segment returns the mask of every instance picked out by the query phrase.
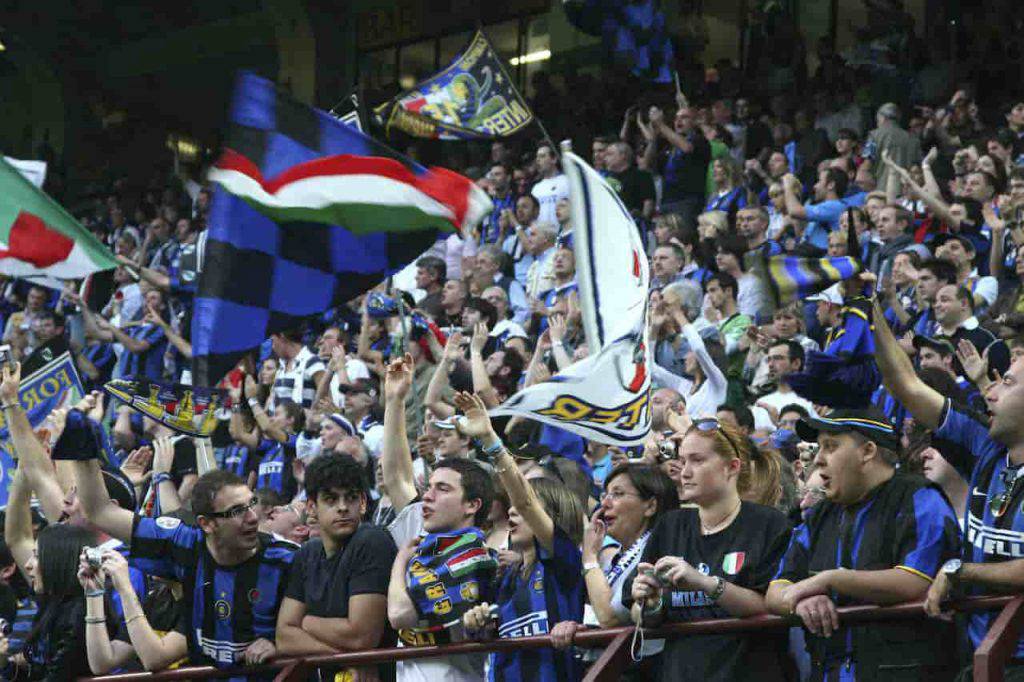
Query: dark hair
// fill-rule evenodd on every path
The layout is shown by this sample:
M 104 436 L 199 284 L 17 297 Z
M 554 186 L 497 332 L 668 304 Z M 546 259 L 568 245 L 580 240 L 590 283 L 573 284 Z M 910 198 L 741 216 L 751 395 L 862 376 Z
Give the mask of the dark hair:
M 265 486 L 256 489 L 253 494 L 257 500 L 257 504 L 271 508 L 283 505 L 288 501 L 280 491 L 270 487 Z
M 540 207 L 539 200 L 533 195 L 529 193 L 518 196 L 516 202 L 517 202 L 523 199 L 527 199 L 533 203 L 535 209 L 539 211 Z
M 217 469 L 206 473 L 199 477 L 192 490 L 190 497 L 191 509 L 196 516 L 207 515 L 217 511 L 213 506 L 216 495 L 225 487 L 238 486 L 246 486 L 245 481 L 235 474 L 229 471 Z
M 731 275 L 725 272 L 715 272 L 707 279 L 704 285 L 704 291 L 707 292 L 708 285 L 713 281 L 717 281 L 719 285 L 722 289 L 731 289 L 734 300 L 738 294 L 738 285 L 736 279 Z
M 918 269 L 926 269 L 930 271 L 935 275 L 936 279 L 947 284 L 954 284 L 957 280 L 957 271 L 955 266 L 948 261 L 942 259 L 930 258 L 923 261 Z
M 294 343 L 302 343 L 303 335 L 301 328 L 292 328 L 276 332 L 276 335 L 289 342 Z
M 436 463 L 434 467 L 435 471 L 446 468 L 454 471 L 460 475 L 464 501 L 470 501 L 476 499 L 481 500 L 481 505 L 474 517 L 474 525 L 480 527 L 485 526 L 494 497 L 494 484 L 489 474 L 477 463 L 468 459 L 452 458 L 445 458 Z
M 966 302 L 969 310 L 973 313 L 975 307 L 973 293 L 965 286 L 956 286 L 956 297 L 962 302 Z
M 368 492 L 362 466 L 347 454 L 331 452 L 315 457 L 306 469 L 305 476 L 305 488 L 307 500 L 316 503 L 319 493 L 334 490 L 350 491 L 367 494 Z
M 434 256 L 424 256 L 416 261 L 416 267 L 421 268 L 427 271 L 439 281 L 443 282 L 446 278 L 447 272 L 446 262 L 441 258 Z
M 48 597 L 82 596 L 82 588 L 77 578 L 80 556 L 83 549 L 95 543 L 95 536 L 85 529 L 67 524 L 53 524 L 40 531 L 37 541 L 39 573 L 41 577 L 43 591 Z
M 723 412 L 729 412 L 733 414 L 739 427 L 749 431 L 753 431 L 755 427 L 755 420 L 752 411 L 746 405 L 740 404 L 730 404 L 724 403 L 719 405 L 716 411 Z
M 800 417 L 805 419 L 810 416 L 808 410 L 800 404 L 795 403 L 791 403 L 782 407 L 779 411 L 780 417 L 787 412 L 795 412 L 800 415 Z
M 278 399 L 276 403 L 276 407 L 284 408 L 286 415 L 292 419 L 293 429 L 295 433 L 302 431 L 304 427 L 305 418 L 304 409 L 293 400 L 289 399 Z
M 52 321 L 55 327 L 64 327 L 66 321 L 64 315 L 51 310 L 44 310 L 39 314 L 38 319 Z
M 470 297 L 465 304 L 465 308 L 469 308 L 478 311 L 487 323 L 489 329 L 493 330 L 498 320 L 498 316 L 496 308 L 488 301 L 482 298 L 476 297 Z
M 733 255 L 737 260 L 740 270 L 744 271 L 744 255 L 748 249 L 748 243 L 745 237 L 738 234 L 727 234 L 719 235 L 716 239 L 718 250 Z
M 829 168 L 825 169 L 826 177 L 826 182 L 834 184 L 836 193 L 838 197 L 843 198 L 846 194 L 849 182 L 849 176 L 845 171 L 835 168 Z
M 499 161 L 497 162 L 493 162 L 489 164 L 488 169 L 490 170 L 496 167 L 501 167 L 508 175 L 510 182 L 513 175 L 513 169 L 511 165 L 504 162 Z
M 621 475 L 627 477 L 640 496 L 645 500 L 654 499 L 657 505 L 657 511 L 651 521 L 652 526 L 657 516 L 665 512 L 679 508 L 678 488 L 669 476 L 663 472 L 661 468 L 650 464 L 634 462 L 625 462 L 615 467 L 606 478 L 603 489 L 607 490 L 610 483 L 617 477 Z
M 791 339 L 785 340 L 778 340 L 770 344 L 769 348 L 777 346 L 786 346 L 789 359 L 792 361 L 795 360 L 799 360 L 802 368 L 805 360 L 805 349 L 800 343 Z

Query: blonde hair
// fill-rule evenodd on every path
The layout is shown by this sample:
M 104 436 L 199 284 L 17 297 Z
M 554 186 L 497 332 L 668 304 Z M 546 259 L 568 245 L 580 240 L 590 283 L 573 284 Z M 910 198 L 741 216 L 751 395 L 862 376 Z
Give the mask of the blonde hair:
M 701 213 L 698 217 L 698 223 L 703 220 L 712 225 L 716 230 L 719 235 L 727 234 L 730 230 L 727 212 L 721 211 L 708 211 Z
M 694 425 L 687 433 L 696 433 L 712 441 L 715 453 L 726 460 L 737 458 L 742 462 L 737 480 L 737 491 L 742 500 L 775 507 L 782 495 L 782 475 L 783 459 L 777 451 L 762 451 L 755 447 L 750 439 L 737 428 L 726 422 L 719 422 L 717 429 L 703 430 Z

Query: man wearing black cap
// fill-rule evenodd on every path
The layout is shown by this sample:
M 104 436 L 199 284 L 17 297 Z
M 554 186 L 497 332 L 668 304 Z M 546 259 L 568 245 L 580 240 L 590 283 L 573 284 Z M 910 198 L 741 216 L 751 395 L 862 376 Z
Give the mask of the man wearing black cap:
M 878 410 L 871 408 L 860 410 L 836 410 L 826 417 L 798 421 L 797 432 L 804 441 L 816 441 L 820 448 L 815 460 L 826 499 L 813 508 L 795 531 L 765 598 L 770 610 L 780 615 L 799 615 L 809 633 L 806 641 L 813 667 L 811 680 L 830 680 L 843 671 L 842 679 L 886 679 L 884 670 L 897 665 L 903 674 L 916 667 L 914 679 L 940 679 L 956 665 L 951 651 L 953 628 L 936 623 L 924 629 L 919 623 L 840 627 L 836 608 L 867 603 L 884 605 L 923 599 L 939 567 L 959 553 L 959 531 L 955 513 L 940 489 L 921 477 L 896 472 L 899 443 L 898 433 Z
M 965 287 L 972 293 L 975 312 L 980 315 L 992 305 L 998 297 L 999 289 L 998 279 L 991 276 L 981 276 L 973 266 L 977 253 L 974 243 L 962 234 L 943 234 L 935 237 L 931 244 L 935 257 L 951 263 L 957 269 L 957 284 Z
M 965 377 L 957 373 L 957 369 L 960 365 L 956 357 L 956 351 L 951 340 L 947 337 L 942 337 L 914 336 L 913 345 L 917 352 L 918 365 L 921 370 L 934 368 L 944 372 L 954 379 L 958 387 L 963 393 L 963 399 L 973 409 L 979 412 L 984 412 L 985 404 L 978 387 Z

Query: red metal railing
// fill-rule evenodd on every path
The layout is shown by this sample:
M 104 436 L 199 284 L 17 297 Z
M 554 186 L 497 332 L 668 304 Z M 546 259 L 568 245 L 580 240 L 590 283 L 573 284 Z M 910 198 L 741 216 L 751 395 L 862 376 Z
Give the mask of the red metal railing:
M 532 636 L 520 638 L 458 643 L 445 646 L 377 649 L 329 655 L 279 659 L 264 665 L 227 669 L 207 667 L 191 667 L 153 673 L 133 673 L 85 678 L 88 682 L 157 682 L 222 678 L 238 675 L 275 674 L 275 682 L 299 682 L 316 666 L 355 667 L 383 662 L 474 653 L 484 653 L 551 646 L 549 636 Z M 984 611 L 1002 609 L 974 657 L 974 682 L 1003 682 L 1003 667 L 1013 654 L 1024 622 L 1024 596 L 976 597 L 956 603 L 953 608 L 961 612 Z M 584 648 L 606 647 L 601 656 L 588 671 L 585 682 L 610 682 L 618 679 L 629 660 L 629 650 L 634 627 L 624 626 L 615 628 L 583 630 L 576 634 L 574 645 Z M 753 618 L 704 620 L 673 624 L 645 631 L 648 638 L 674 638 L 694 634 L 717 634 L 785 629 L 794 625 L 795 620 L 774 616 L 758 616 Z M 924 618 L 922 603 L 911 603 L 885 607 L 867 606 L 847 607 L 839 610 L 841 624 L 848 624 Z

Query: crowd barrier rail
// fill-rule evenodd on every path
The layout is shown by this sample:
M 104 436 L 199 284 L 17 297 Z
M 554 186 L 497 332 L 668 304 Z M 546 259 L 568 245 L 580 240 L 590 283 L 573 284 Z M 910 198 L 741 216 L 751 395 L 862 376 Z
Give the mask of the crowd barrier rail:
M 174 680 L 206 680 L 248 675 L 274 675 L 274 682 L 301 682 L 318 666 L 355 667 L 384 662 L 474 653 L 486 653 L 551 646 L 550 636 L 543 635 L 426 647 L 382 648 L 328 655 L 276 659 L 263 665 L 220 669 L 209 667 L 187 667 L 153 673 L 144 672 L 81 678 L 81 682 L 168 682 Z M 1024 623 L 1024 596 L 981 596 L 952 603 L 953 610 L 963 613 L 1001 610 L 974 656 L 973 682 L 1003 682 L 1005 664 L 1012 658 Z M 618 679 L 629 663 L 634 626 L 579 630 L 573 643 L 580 648 L 605 648 L 586 674 L 584 682 L 611 682 Z M 755 617 L 702 620 L 645 629 L 645 637 L 670 639 L 695 634 L 749 633 L 789 628 L 800 621 L 791 618 L 764 615 Z M 866 605 L 839 608 L 840 622 L 845 625 L 897 620 L 913 620 L 926 618 L 921 602 L 882 607 Z

